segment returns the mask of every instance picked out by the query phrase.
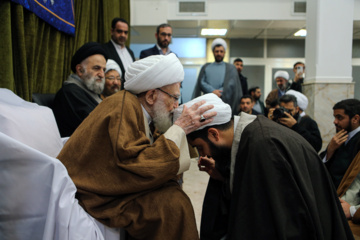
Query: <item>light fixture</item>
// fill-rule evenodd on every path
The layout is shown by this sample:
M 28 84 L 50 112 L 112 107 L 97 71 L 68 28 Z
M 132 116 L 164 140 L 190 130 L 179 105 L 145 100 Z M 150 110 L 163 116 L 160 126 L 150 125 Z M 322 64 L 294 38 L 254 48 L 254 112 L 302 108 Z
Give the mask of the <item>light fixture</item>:
M 225 36 L 227 32 L 227 29 L 213 29 L 203 28 L 201 31 L 201 35 L 206 36 Z
M 306 29 L 302 29 L 298 30 L 295 34 L 294 32 L 294 36 L 299 36 L 304 37 L 308 34 L 307 33 Z

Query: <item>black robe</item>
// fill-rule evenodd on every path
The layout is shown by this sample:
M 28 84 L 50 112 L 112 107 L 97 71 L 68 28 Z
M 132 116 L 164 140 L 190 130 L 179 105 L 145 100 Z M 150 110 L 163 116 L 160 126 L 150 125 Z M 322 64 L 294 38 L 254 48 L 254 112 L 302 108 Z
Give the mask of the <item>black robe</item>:
M 230 204 L 225 212 L 220 206 L 226 205 L 225 183 L 216 189 L 217 194 L 222 193 L 224 197 L 216 199 L 218 206 L 209 206 L 205 197 L 204 207 L 205 215 L 213 211 L 213 216 L 209 216 L 202 221 L 202 228 L 206 223 L 213 224 L 215 214 L 223 217 L 228 215 L 227 240 L 239 239 L 243 240 L 264 239 L 335 239 L 354 239 L 345 217 L 329 175 L 326 169 L 311 145 L 303 138 L 293 131 L 262 116 L 258 116 L 255 120 L 246 127 L 242 133 L 236 157 L 234 172 L 233 192 L 230 196 Z M 208 238 L 203 236 L 211 236 L 211 234 L 202 232 L 201 239 L 221 239 L 219 238 Z M 222 229 L 215 228 L 216 233 L 220 233 Z M 207 199 L 211 194 L 207 193 Z M 207 230 L 211 230 L 211 225 Z

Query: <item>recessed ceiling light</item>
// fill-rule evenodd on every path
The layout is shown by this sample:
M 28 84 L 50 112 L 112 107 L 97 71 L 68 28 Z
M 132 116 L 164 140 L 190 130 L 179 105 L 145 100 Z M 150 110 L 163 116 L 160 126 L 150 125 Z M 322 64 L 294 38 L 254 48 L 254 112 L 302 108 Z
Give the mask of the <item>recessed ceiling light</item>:
M 203 28 L 201 31 L 201 35 L 206 36 L 225 36 L 227 32 L 227 29 L 211 29 Z
M 294 36 L 299 36 L 304 37 L 308 34 L 307 33 L 306 29 L 302 29 L 298 30 L 295 34 L 294 32 Z

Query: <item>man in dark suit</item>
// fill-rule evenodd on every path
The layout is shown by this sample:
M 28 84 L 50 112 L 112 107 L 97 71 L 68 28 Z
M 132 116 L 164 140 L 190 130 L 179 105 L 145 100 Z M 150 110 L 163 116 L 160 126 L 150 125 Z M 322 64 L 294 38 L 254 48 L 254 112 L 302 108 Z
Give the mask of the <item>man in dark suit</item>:
M 169 47 L 170 42 L 171 44 L 172 33 L 172 29 L 171 25 L 165 23 L 160 25 L 159 25 L 155 34 L 155 38 L 157 39 L 157 44 L 154 45 L 154 47 L 147 49 L 141 51 L 140 55 L 140 59 L 153 55 L 166 55 L 172 52 Z
M 346 99 L 335 104 L 333 108 L 334 124 L 336 128 L 336 134 L 332 138 L 325 151 L 320 154 L 320 156 L 328 169 L 336 189 L 339 186 L 348 168 L 359 151 L 360 141 L 360 101 L 356 99 Z
M 121 18 L 115 18 L 112 20 L 111 31 L 111 40 L 103 45 L 103 46 L 107 53 L 109 59 L 113 59 L 120 67 L 122 73 L 121 76 L 123 76 L 122 82 L 121 86 L 124 86 L 124 78 L 127 67 L 133 62 L 135 61 L 135 59 L 133 51 L 125 45 L 128 37 L 129 30 L 129 26 L 127 21 Z
M 249 93 L 254 100 L 254 104 L 253 109 L 260 113 L 261 114 L 265 114 L 265 107 L 264 103 L 260 100 L 261 95 L 262 95 L 260 87 L 256 86 L 249 89 Z
M 240 81 L 241 83 L 243 94 L 243 95 L 247 95 L 248 93 L 248 88 L 247 77 L 243 76 L 241 72 L 242 72 L 243 68 L 243 60 L 240 58 L 236 58 L 233 63 L 236 68 L 238 72 Z

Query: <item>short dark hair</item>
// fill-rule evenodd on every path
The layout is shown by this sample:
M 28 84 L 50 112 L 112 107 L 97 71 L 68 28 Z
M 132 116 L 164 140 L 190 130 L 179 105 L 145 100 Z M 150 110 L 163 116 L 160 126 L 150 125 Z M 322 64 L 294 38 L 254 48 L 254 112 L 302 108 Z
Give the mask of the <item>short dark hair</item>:
M 280 103 L 286 103 L 293 102 L 294 106 L 295 107 L 299 106 L 297 104 L 297 100 L 295 96 L 290 94 L 286 94 L 282 96 L 279 100 Z
M 251 93 L 256 91 L 256 90 L 261 88 L 257 86 L 256 86 L 251 88 L 248 90 L 248 92 L 251 96 Z
M 247 98 L 251 99 L 251 103 L 252 102 L 254 101 L 252 97 L 250 96 L 252 95 L 243 95 L 240 100 L 240 103 L 242 99 L 247 99 Z
M 112 20 L 111 27 L 113 29 L 115 29 L 115 27 L 117 23 L 117 22 L 121 22 L 125 23 L 129 26 L 128 22 L 124 19 L 122 18 L 117 18 L 119 17 L 115 18 Z
M 161 23 L 158 27 L 157 25 L 156 33 L 159 34 L 160 28 L 163 28 L 168 27 L 172 28 L 170 24 L 164 23 L 162 25 Z
M 334 105 L 333 110 L 339 109 L 343 109 L 346 115 L 348 115 L 350 119 L 356 115 L 360 115 L 360 101 L 356 99 L 346 99 L 339 102 Z
M 208 129 L 211 128 L 215 128 L 218 130 L 223 131 L 228 129 L 232 126 L 233 122 L 233 118 L 230 118 L 232 119 L 228 122 L 223 124 L 210 126 L 204 128 L 200 130 L 195 131 L 187 135 L 187 137 L 191 140 L 195 140 L 196 138 L 200 138 L 207 142 L 209 142 L 208 137 Z
M 236 58 L 233 63 L 238 62 L 242 62 L 244 61 L 240 58 Z
M 304 63 L 299 61 L 300 62 L 296 62 L 293 67 L 294 68 L 297 66 L 295 65 L 302 64 L 303 64 L 305 69 L 305 65 Z

